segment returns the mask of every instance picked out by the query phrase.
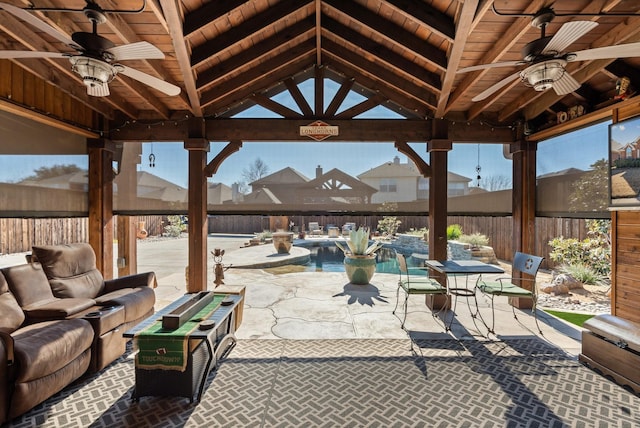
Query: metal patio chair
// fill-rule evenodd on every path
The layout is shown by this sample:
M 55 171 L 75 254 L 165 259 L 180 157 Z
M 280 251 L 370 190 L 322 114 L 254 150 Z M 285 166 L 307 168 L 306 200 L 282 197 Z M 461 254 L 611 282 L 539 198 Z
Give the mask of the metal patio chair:
M 399 294 L 401 289 L 405 292 L 404 307 L 404 313 L 400 327 L 404 329 L 408 308 L 408 301 L 409 295 L 447 295 L 447 288 L 443 286 L 434 278 L 428 277 L 428 268 L 424 267 L 413 267 L 409 269 L 407 266 L 406 259 L 402 254 L 396 253 L 396 257 L 398 264 L 400 274 L 396 296 L 396 305 L 392 313 L 395 314 L 399 304 Z M 446 317 L 446 310 L 448 305 L 446 303 L 437 313 L 431 312 L 435 319 L 437 315 L 444 308 Z M 409 270 L 424 273 L 424 276 L 419 276 L 411 273 Z
M 532 299 L 532 311 L 538 331 L 542 335 L 538 322 L 536 309 L 537 301 L 537 297 L 536 276 L 539 268 L 544 258 L 539 256 L 516 252 L 512 264 L 512 276 L 514 271 L 519 271 L 531 277 L 529 278 L 510 278 L 498 278 L 494 281 L 485 281 L 482 277 L 478 279 L 476 286 L 483 294 L 490 296 L 491 300 L 492 320 L 491 327 L 486 326 L 490 333 L 495 334 L 495 317 L 494 298 L 497 296 L 528 298 Z M 514 317 L 516 320 L 515 306 L 511 305 Z M 523 284 L 529 284 L 530 288 L 523 288 Z M 513 284 L 517 281 L 520 285 Z

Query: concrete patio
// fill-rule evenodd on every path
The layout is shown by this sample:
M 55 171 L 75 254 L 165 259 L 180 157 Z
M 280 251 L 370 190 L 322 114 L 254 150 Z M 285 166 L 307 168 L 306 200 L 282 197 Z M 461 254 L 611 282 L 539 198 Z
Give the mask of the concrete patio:
M 529 311 L 518 311 L 519 321 L 514 321 L 511 309 L 502 298 L 497 309 L 497 336 L 482 337 L 486 330 L 472 319 L 464 299 L 447 319 L 453 319 L 451 332 L 446 332 L 441 320 L 435 320 L 421 296 L 410 296 L 406 331 L 400 328 L 400 320 L 392 312 L 396 303 L 396 274 L 376 273 L 369 286 L 351 286 L 343 272 L 304 272 L 288 267 L 289 273 L 273 273 L 282 269 L 231 268 L 225 271 L 225 284 L 246 286 L 243 323 L 236 335 L 239 343 L 221 360 L 218 369 L 209 375 L 202 401 L 195 405 L 184 399 L 167 397 L 143 397 L 138 403 L 130 400 L 134 385 L 132 348 L 107 368 L 72 385 L 12 422 L 12 426 L 81 426 L 100 427 L 123 426 L 193 427 L 280 426 L 468 426 L 620 426 L 631 427 L 640 425 L 640 398 L 580 364 L 576 357 L 580 351 L 580 330 L 539 311 L 543 336 L 539 335 Z M 158 274 L 157 307 L 161 307 L 185 292 L 186 239 L 141 242 L 139 246 L 139 271 L 154 270 Z M 224 264 L 240 260 L 273 257 L 273 246 L 242 248 L 246 237 L 210 236 L 209 248 L 225 248 Z M 490 316 L 487 300 L 479 298 L 482 314 Z M 10 262 L 10 256 L 1 256 L 0 266 Z M 22 263 L 24 255 L 14 255 L 15 262 Z

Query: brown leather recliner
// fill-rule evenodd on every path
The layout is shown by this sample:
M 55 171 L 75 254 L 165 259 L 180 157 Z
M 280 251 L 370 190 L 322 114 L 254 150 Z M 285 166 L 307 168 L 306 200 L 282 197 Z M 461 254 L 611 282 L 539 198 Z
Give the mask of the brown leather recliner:
M 33 246 L 33 253 L 46 274 L 54 296 L 62 299 L 73 298 L 86 298 L 93 299 L 97 305 L 106 306 L 123 306 L 125 312 L 123 329 L 128 329 L 150 315 L 154 312 L 156 279 L 153 272 L 136 274 L 105 281 L 101 273 L 96 266 L 96 257 L 92 247 L 87 243 L 74 243 L 70 244 L 47 246 Z
M 0 424 L 27 411 L 59 391 L 85 373 L 90 364 L 92 343 L 94 334 L 90 323 L 82 318 L 62 319 L 25 323 L 25 315 L 14 295 L 10 291 L 7 280 L 2 272 L 9 271 L 9 275 L 15 278 L 21 278 L 34 272 L 38 276 L 38 268 L 25 265 L 32 271 L 3 269 L 0 275 Z M 43 301 L 43 311 L 46 305 Z

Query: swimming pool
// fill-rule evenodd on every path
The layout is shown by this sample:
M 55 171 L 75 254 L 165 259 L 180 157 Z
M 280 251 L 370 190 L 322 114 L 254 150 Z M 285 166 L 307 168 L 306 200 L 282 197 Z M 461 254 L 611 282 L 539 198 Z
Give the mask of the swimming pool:
M 334 245 L 308 247 L 310 254 L 310 261 L 305 266 L 304 271 L 313 272 L 345 272 L 343 261 L 344 259 L 344 253 Z M 398 274 L 398 265 L 395 257 L 396 249 L 388 247 L 383 247 L 377 251 L 377 259 L 376 272 Z M 418 266 L 419 262 L 408 256 L 412 254 L 405 254 L 408 258 L 407 262 L 410 267 Z

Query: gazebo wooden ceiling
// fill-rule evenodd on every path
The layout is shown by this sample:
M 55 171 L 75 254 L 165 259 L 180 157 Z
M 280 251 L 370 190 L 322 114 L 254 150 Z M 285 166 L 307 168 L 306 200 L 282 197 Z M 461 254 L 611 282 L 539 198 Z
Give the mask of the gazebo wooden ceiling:
M 483 101 L 473 102 L 471 98 L 524 66 L 495 68 L 467 73 L 456 73 L 460 68 L 487 63 L 520 60 L 523 45 L 540 37 L 540 30 L 531 25 L 531 18 L 497 15 L 493 7 L 501 13 L 531 14 L 550 6 L 559 14 L 640 13 L 640 4 L 634 0 L 494 0 L 419 0 L 353 1 L 331 0 L 240 0 L 218 1 L 186 0 L 147 0 L 144 12 L 137 14 L 109 14 L 107 22 L 98 26 L 98 33 L 118 45 L 147 40 L 165 53 L 165 60 L 128 61 L 127 65 L 179 86 L 182 90 L 178 96 L 168 96 L 126 76 L 119 76 L 110 83 L 110 97 L 89 97 L 77 75 L 72 72 L 68 59 L 17 59 L 12 61 L 33 76 L 22 80 L 22 87 L 11 77 L 0 78 L 1 98 L 48 116 L 52 114 L 39 94 L 28 96 L 29 84 L 43 80 L 115 126 L 125 121 L 158 121 L 189 117 L 226 118 L 257 103 L 287 118 L 350 118 L 380 103 L 411 119 L 442 118 L 510 125 L 521 119 L 540 124 L 555 120 L 556 113 L 581 103 L 589 112 L 614 101 L 616 81 L 623 76 L 631 79 L 632 86 L 640 87 L 640 58 L 570 62 L 566 68 L 582 85 L 578 90 L 562 97 L 551 90 L 537 92 L 517 79 Z M 558 16 L 546 27 L 546 35 L 553 35 L 566 21 L 594 20 L 600 24 L 569 47 L 573 51 L 640 41 L 640 16 Z M 68 46 L 0 10 L 0 49 L 69 52 Z M 91 24 L 82 13 L 31 12 L 69 37 L 76 31 L 91 31 Z M 310 77 L 334 79 L 341 88 L 329 105 L 322 105 L 323 85 L 315 85 L 315 106 L 307 103 L 295 84 Z M 60 7 L 83 9 L 84 0 L 4 0 L 10 4 L 24 8 Z M 350 88 L 365 95 L 368 101 L 336 116 L 341 99 Z M 303 112 L 301 114 L 273 101 L 270 96 L 287 89 Z M 143 1 L 95 0 L 104 9 L 138 9 Z M 63 120 L 82 124 L 82 120 L 64 113 Z M 2 70 L 12 70 L 8 60 L 0 60 Z

